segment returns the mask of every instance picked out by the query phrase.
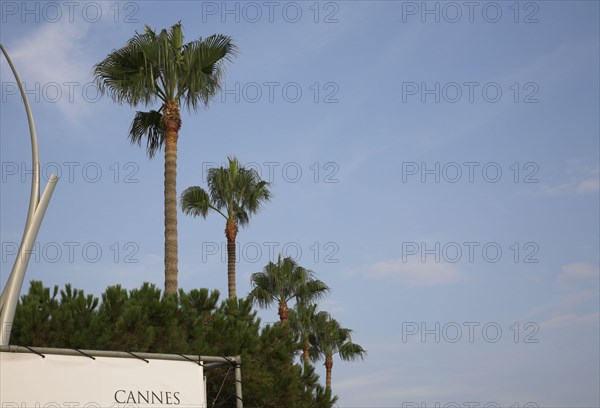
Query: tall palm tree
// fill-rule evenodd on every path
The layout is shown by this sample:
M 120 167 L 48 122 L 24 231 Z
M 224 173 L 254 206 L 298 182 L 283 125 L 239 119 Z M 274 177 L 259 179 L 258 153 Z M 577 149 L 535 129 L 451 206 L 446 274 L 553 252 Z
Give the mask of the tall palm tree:
M 331 390 L 331 379 L 333 364 L 333 357 L 336 353 L 344 361 L 353 361 L 359 358 L 364 359 L 366 352 L 360 345 L 352 342 L 351 336 L 352 332 L 350 329 L 344 328 L 326 312 L 322 311 L 317 314 L 314 323 L 314 331 L 311 337 L 311 358 L 316 361 L 324 357 L 326 370 L 326 389 Z
M 278 312 L 281 325 L 285 325 L 289 317 L 288 302 L 294 299 L 298 302 L 308 303 L 319 300 L 329 291 L 329 287 L 321 281 L 314 278 L 314 272 L 301 267 L 293 258 L 287 257 L 282 260 L 280 255 L 277 263 L 269 262 L 264 268 L 262 272 L 253 273 L 251 276 L 251 281 L 253 288 L 249 295 L 250 298 L 261 307 L 268 307 L 275 303 L 278 303 Z
M 102 61 L 94 66 L 93 73 L 100 92 L 109 95 L 115 102 L 128 104 L 135 107 L 142 105 L 147 107 L 158 102 L 160 108 L 146 112 L 137 111 L 129 132 L 129 139 L 134 144 L 141 145 L 145 139 L 147 155 L 151 158 L 164 146 L 165 162 L 164 180 L 165 268 L 165 293 L 172 294 L 177 292 L 178 261 L 176 176 L 177 144 L 181 123 L 180 106 L 196 111 L 202 103 L 205 107 L 219 89 L 224 70 L 224 62 L 229 61 L 237 50 L 230 37 L 218 34 L 184 44 L 181 23 L 177 23 L 168 30 L 164 29 L 158 34 L 147 25 L 143 33 L 136 33 L 122 48 L 114 50 Z
M 211 209 L 226 218 L 225 236 L 227 240 L 228 262 L 228 294 L 230 298 L 236 298 L 236 277 L 235 273 L 236 253 L 235 243 L 238 231 L 238 226 L 248 225 L 250 216 L 258 212 L 263 203 L 270 201 L 271 195 L 269 188 L 270 183 L 261 180 L 256 170 L 242 167 L 236 157 L 228 159 L 229 163 L 228 167 L 212 168 L 208 169 L 207 178 L 208 192 L 197 186 L 188 187 L 181 195 L 181 206 L 184 213 L 194 216 L 201 216 L 205 219 Z

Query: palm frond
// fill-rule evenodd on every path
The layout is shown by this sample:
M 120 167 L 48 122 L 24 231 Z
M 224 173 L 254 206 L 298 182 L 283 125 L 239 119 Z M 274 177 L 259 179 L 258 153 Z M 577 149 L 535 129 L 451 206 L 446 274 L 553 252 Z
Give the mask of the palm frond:
M 341 345 L 339 349 L 339 354 L 340 358 L 344 361 L 354 361 L 358 359 L 364 360 L 366 354 L 366 350 L 361 346 L 355 343 L 349 341 Z
M 155 47 L 153 36 L 147 31 L 143 34 L 138 33 L 128 41 L 126 45 L 119 49 L 115 49 L 102 61 L 93 67 L 93 75 L 98 88 L 102 94 L 106 94 L 117 103 L 125 103 L 135 106 L 142 104 L 148 105 L 156 100 L 161 94 L 157 87 L 156 81 L 158 72 L 156 61 L 153 61 L 152 54 Z
M 199 216 L 206 217 L 210 208 L 210 201 L 208 193 L 200 187 L 196 186 L 193 186 L 188 188 L 181 194 L 180 205 L 184 214 L 191 215 L 195 217 Z
M 266 308 L 279 301 L 274 290 L 273 281 L 269 272 L 271 263 L 265 267 L 264 272 L 259 272 L 251 274 L 251 281 L 252 289 L 248 296 L 248 298 L 261 307 Z
M 330 291 L 330 287 L 320 280 L 312 278 L 312 272 L 311 274 L 311 278 L 307 280 L 307 281 L 302 290 L 298 294 L 296 298 L 298 303 L 305 303 L 316 302 L 322 300 Z
M 165 134 L 161 123 L 162 115 L 160 112 L 152 110 L 148 112 L 137 112 L 132 122 L 129 133 L 129 139 L 131 143 L 141 146 L 144 138 L 146 139 L 146 147 L 147 155 L 151 158 L 161 149 L 164 143 Z
M 181 74 L 178 81 L 178 93 L 177 98 L 183 97 L 184 105 L 189 109 L 196 110 L 201 102 L 206 106 L 211 98 L 221 89 L 221 83 L 224 72 L 224 63 L 230 61 L 237 53 L 237 49 L 230 36 L 216 34 L 209 37 L 190 42 L 183 47 L 181 55 L 182 57 L 180 67 Z

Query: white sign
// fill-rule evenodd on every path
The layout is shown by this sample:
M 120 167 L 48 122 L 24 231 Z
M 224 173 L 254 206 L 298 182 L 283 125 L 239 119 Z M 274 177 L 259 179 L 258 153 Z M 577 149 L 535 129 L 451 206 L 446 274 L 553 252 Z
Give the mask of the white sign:
M 205 408 L 206 404 L 202 366 L 192 362 L 151 359 L 147 362 L 134 358 L 98 357 L 94 360 L 85 356 L 70 356 L 45 354 L 45 358 L 35 354 L 23 353 L 0 352 L 0 398 L 1 408 L 128 408 L 140 407 L 157 408 Z

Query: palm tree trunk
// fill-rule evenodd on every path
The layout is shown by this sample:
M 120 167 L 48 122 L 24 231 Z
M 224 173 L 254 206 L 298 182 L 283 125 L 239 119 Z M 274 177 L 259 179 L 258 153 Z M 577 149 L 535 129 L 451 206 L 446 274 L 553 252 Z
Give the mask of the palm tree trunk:
M 304 346 L 303 353 L 304 362 L 305 366 L 308 366 L 310 363 L 309 356 L 310 344 L 309 339 L 310 338 L 306 337 Z
M 165 160 L 164 183 L 164 210 L 165 242 L 165 255 L 164 259 L 165 267 L 165 294 L 176 294 L 178 285 L 178 254 L 177 209 L 176 182 L 177 172 L 176 168 L 177 158 L 177 150 L 178 132 L 181 124 L 178 105 L 176 101 L 167 101 L 164 106 L 163 121 L 163 125 L 165 128 Z
M 229 298 L 237 298 L 236 289 L 236 248 L 235 241 L 237 234 L 237 222 L 232 218 L 228 218 L 226 225 L 225 234 L 227 238 L 228 264 L 228 292 Z
M 279 313 L 280 321 L 280 322 L 283 327 L 286 323 L 289 317 L 289 310 L 286 302 L 284 301 L 280 301 L 279 304 L 278 315 Z
M 326 389 L 331 390 L 331 381 L 333 362 L 333 358 L 329 356 L 327 356 L 325 361 L 326 371 Z

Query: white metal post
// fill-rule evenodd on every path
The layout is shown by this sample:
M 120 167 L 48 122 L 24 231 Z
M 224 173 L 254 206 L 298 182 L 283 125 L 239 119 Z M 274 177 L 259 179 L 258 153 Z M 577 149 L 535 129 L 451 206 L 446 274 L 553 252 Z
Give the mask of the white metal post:
M 11 330 L 19 294 L 21 290 L 32 248 L 34 244 L 44 215 L 58 178 L 53 174 L 50 178 L 40 202 L 40 167 L 37 140 L 34 121 L 25 91 L 15 68 L 4 46 L 0 43 L 0 49 L 5 56 L 14 76 L 21 93 L 27 117 L 30 135 L 32 154 L 32 166 L 33 172 L 28 213 L 18 254 L 5 287 L 0 296 L 0 346 L 9 344 Z

